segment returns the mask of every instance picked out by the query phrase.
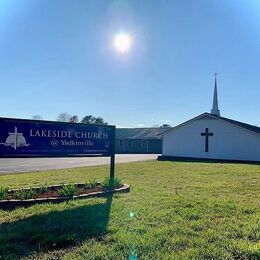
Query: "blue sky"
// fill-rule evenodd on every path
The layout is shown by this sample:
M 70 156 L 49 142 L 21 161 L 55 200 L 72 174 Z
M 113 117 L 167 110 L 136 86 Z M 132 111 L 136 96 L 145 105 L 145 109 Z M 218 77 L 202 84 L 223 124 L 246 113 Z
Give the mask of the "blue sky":
M 178 124 L 211 109 L 214 81 L 214 73 L 218 71 L 219 104 L 222 116 L 254 124 L 260 125 L 260 111 L 259 107 L 260 83 L 260 0 L 143 0 L 120 0 L 115 1 L 99 0 L 0 0 L 0 116 L 7 117 L 30 118 L 34 115 L 42 115 L 44 119 L 55 120 L 59 113 L 66 112 L 80 117 L 90 114 L 101 116 L 111 124 L 134 127 L 159 125 L 163 123 Z M 113 36 L 120 31 L 128 32 L 133 38 L 133 46 L 127 55 L 119 55 L 112 47 Z

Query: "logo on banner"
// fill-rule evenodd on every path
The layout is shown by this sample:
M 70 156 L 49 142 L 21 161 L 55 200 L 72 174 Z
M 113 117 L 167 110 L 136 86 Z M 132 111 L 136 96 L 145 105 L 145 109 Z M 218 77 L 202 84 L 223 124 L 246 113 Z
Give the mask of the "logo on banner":
M 26 143 L 26 140 L 24 136 L 23 137 L 23 133 L 19 133 L 17 129 L 17 127 L 15 127 L 15 131 L 14 132 L 10 132 L 8 133 L 9 135 L 6 140 L 5 143 L 0 143 L 2 145 L 13 147 L 16 151 L 18 147 L 30 146 L 29 145 L 31 144 Z
M 52 140 L 51 143 L 52 146 L 55 147 L 59 146 L 59 141 L 57 140 Z

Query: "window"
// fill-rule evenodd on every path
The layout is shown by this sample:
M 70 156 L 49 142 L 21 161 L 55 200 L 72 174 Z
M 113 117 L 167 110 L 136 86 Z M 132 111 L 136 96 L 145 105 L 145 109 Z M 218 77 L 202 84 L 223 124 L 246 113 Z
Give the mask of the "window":
M 123 140 L 120 140 L 119 142 L 119 146 L 123 146 L 124 144 Z
M 146 145 L 146 141 L 144 140 L 142 140 L 142 147 L 144 148 Z
M 129 140 L 128 142 L 128 146 L 131 147 L 131 141 Z

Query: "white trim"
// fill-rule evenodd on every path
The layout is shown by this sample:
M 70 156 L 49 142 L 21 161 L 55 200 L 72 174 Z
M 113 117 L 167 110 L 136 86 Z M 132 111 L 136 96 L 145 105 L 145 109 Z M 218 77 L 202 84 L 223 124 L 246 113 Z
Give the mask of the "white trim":
M 177 129 L 199 119 L 203 117 L 203 116 L 207 116 L 211 117 L 216 120 L 219 120 L 223 122 L 236 127 L 257 135 L 260 135 L 260 133 L 258 133 L 254 131 L 248 129 L 244 127 L 243 127 L 231 122 L 229 122 L 225 120 L 220 117 L 213 115 L 209 113 L 206 112 L 202 114 L 187 121 L 174 127 L 168 131 L 162 134 L 162 136 L 166 135 Z
M 170 129 L 162 134 L 162 136 L 166 135 L 170 133 L 176 129 L 183 126 L 188 124 L 202 117 L 202 116 L 209 115 L 211 114 L 209 114 L 205 112 L 205 113 L 202 114 L 193 118 L 178 125 Z

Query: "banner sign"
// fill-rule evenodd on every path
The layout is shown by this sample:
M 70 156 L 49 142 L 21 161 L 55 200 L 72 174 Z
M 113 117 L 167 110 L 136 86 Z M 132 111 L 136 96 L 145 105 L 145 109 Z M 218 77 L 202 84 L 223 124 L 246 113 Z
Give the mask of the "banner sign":
M 98 155 L 111 156 L 114 152 L 115 127 L 106 125 L 102 126 L 94 125 L 88 125 L 76 123 L 69 123 L 46 121 L 26 120 L 20 119 L 0 118 L 0 157 L 25 156 L 32 157 L 51 156 Z

